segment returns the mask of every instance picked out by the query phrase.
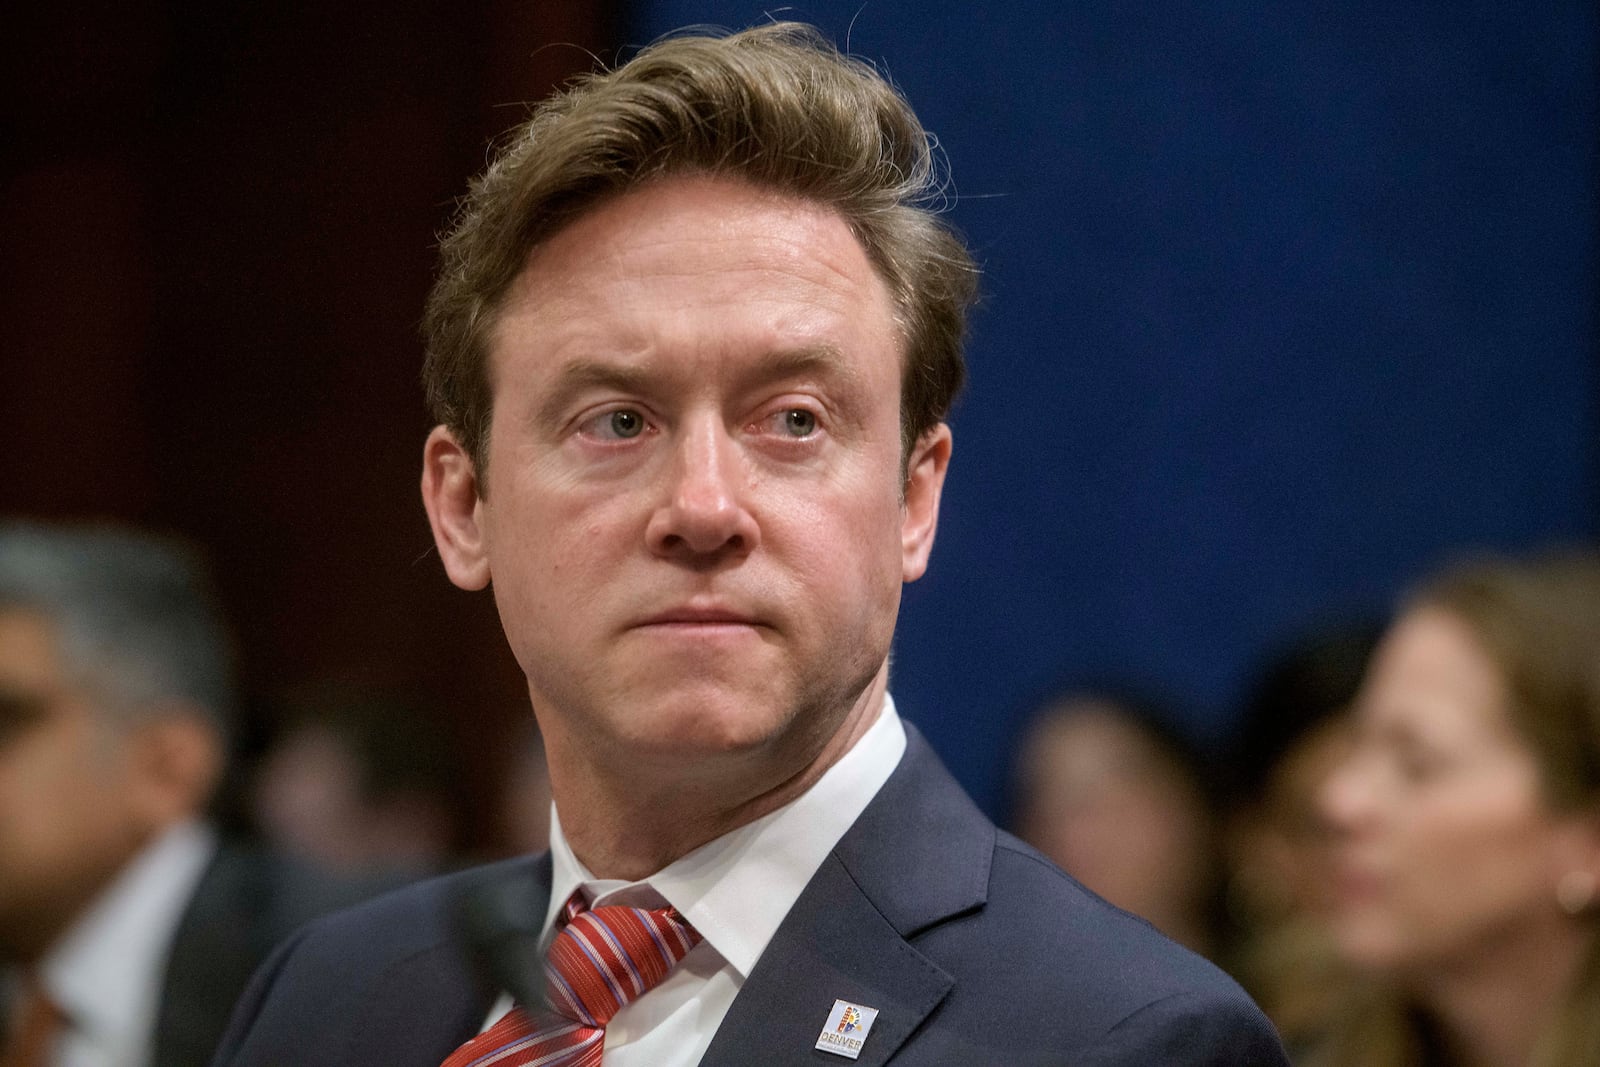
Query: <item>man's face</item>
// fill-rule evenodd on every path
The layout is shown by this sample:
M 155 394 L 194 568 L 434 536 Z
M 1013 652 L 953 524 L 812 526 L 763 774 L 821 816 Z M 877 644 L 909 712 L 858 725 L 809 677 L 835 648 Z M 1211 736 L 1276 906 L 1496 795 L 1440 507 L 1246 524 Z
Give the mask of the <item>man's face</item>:
M 901 342 L 889 293 L 841 217 L 827 209 L 727 179 L 675 177 L 601 204 L 538 248 L 508 294 L 492 340 L 490 369 L 495 393 L 485 486 L 472 499 L 465 547 L 440 544 L 453 579 L 469 588 L 491 581 L 506 632 L 553 750 L 639 768 L 729 759 L 757 767 L 769 786 L 797 772 L 879 692 L 903 582 L 921 576 L 931 543 L 949 444 L 945 426 L 925 436 L 902 467 L 899 432 Z
M 43 949 L 137 849 L 142 837 L 130 798 L 131 764 L 126 746 L 67 680 L 52 628 L 41 616 L 25 612 L 0 610 L 0 958 L 29 959 Z

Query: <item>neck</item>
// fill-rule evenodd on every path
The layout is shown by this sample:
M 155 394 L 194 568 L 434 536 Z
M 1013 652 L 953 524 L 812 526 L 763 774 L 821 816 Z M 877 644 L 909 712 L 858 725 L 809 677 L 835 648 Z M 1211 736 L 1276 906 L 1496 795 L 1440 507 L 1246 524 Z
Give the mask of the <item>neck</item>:
M 1477 958 L 1442 969 L 1419 983 L 1420 1000 L 1439 1023 L 1444 1041 L 1462 1067 L 1523 1067 L 1530 1063 L 1542 1037 L 1554 1023 L 1594 941 L 1589 928 L 1561 915 L 1550 915 L 1544 936 L 1528 936 L 1525 930 L 1480 953 Z
M 787 756 L 779 745 L 753 753 L 722 754 L 702 760 L 675 760 L 659 767 L 647 761 L 593 761 L 567 751 L 560 739 L 547 734 L 552 791 L 564 834 L 576 857 L 598 878 L 641 880 L 704 844 L 779 809 L 809 790 L 879 718 L 886 688 L 886 669 L 882 669 L 849 707 L 835 729 Z

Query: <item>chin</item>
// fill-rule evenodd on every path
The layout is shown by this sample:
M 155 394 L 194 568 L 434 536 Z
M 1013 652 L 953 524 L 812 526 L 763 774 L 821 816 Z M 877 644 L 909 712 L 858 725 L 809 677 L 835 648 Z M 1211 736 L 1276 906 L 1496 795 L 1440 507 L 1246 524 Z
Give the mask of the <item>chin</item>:
M 1337 916 L 1332 923 L 1338 953 L 1348 962 L 1361 969 L 1376 972 L 1393 972 L 1403 969 L 1407 964 L 1410 954 L 1391 926 L 1379 916 L 1364 914 Z
M 787 733 L 794 717 L 791 708 L 777 707 L 752 695 L 720 693 L 712 694 L 687 693 L 658 702 L 646 709 L 627 732 L 627 740 L 636 751 L 673 755 L 737 754 L 763 750 Z

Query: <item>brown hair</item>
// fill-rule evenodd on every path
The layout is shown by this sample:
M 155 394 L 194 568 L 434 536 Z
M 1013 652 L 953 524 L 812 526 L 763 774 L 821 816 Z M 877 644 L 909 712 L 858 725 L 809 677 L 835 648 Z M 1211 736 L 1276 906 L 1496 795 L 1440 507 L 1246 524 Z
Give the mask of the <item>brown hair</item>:
M 1468 624 L 1505 681 L 1510 721 L 1538 760 L 1547 801 L 1560 811 L 1600 804 L 1600 556 L 1569 554 L 1522 562 L 1486 561 L 1469 563 L 1444 573 L 1419 590 L 1413 605 L 1441 609 Z
M 933 143 L 902 96 L 869 65 L 841 54 L 809 26 L 780 22 L 724 37 L 678 36 L 656 43 L 616 70 L 591 74 L 536 106 L 530 119 L 507 135 L 486 172 L 475 180 L 442 244 L 440 270 L 423 316 L 425 393 L 434 419 L 450 428 L 483 477 L 492 401 L 487 345 L 501 301 L 534 247 L 595 204 L 661 176 L 700 173 L 731 176 L 833 208 L 844 218 L 890 289 L 905 350 L 901 402 L 902 451 L 945 417 L 964 377 L 962 349 L 966 311 L 976 292 L 976 267 L 962 242 L 935 212 L 943 189 Z
M 1404 606 L 1444 611 L 1468 624 L 1506 685 L 1508 718 L 1537 760 L 1546 801 L 1556 810 L 1600 812 L 1600 555 L 1573 552 L 1527 560 L 1477 560 L 1449 569 L 1424 584 Z M 1324 1048 L 1304 1061 L 1312 1067 L 1397 1067 L 1448 1062 L 1437 1029 L 1402 992 L 1375 982 L 1335 1025 Z M 1600 1063 L 1600 1015 L 1593 1007 L 1600 999 L 1600 934 L 1595 934 L 1596 915 L 1592 909 L 1573 920 L 1589 924 L 1594 939 L 1551 1026 L 1541 1036 L 1532 1061 L 1539 1067 L 1573 1067 Z

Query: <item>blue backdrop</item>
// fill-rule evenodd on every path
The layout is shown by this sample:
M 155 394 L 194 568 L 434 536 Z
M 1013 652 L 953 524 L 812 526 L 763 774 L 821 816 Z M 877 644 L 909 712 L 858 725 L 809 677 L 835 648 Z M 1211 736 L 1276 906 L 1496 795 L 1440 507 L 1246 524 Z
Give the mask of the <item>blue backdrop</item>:
M 818 2 L 773 10 L 756 3 L 649 0 L 636 6 L 631 44 L 692 23 L 744 27 L 768 16 L 810 20 L 893 76 L 945 147 L 958 195 L 951 216 L 975 246 L 987 278 L 969 352 L 971 385 L 954 418 L 957 447 L 931 574 L 908 591 L 895 653 L 893 691 L 982 804 L 996 807 L 1007 746 L 1023 701 L 1051 679 L 1074 674 L 1133 678 L 1178 697 L 1186 725 L 1204 742 L 1223 737 L 1250 669 L 1272 647 L 1316 620 L 1383 606 L 1431 566 L 1470 548 L 1518 549 L 1594 537 L 1600 522 L 1596 438 L 1596 13 L 1592 3 L 1503 4 L 1117 3 Z

